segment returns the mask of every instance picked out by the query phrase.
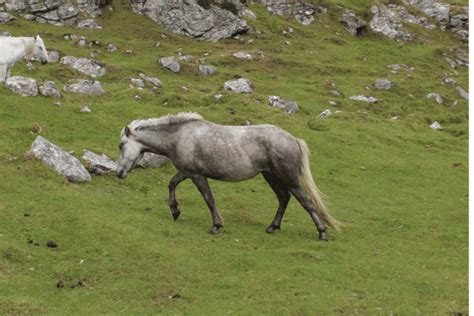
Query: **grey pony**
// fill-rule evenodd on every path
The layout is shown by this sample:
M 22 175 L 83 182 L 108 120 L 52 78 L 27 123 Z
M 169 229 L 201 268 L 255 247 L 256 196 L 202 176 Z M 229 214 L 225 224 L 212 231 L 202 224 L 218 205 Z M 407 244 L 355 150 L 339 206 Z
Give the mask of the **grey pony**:
M 272 125 L 238 126 L 225 126 L 206 121 L 198 113 L 180 113 L 159 118 L 134 121 L 121 130 L 120 152 L 117 173 L 118 178 L 125 178 L 145 152 L 151 152 L 168 157 L 178 171 L 169 184 L 169 203 L 174 221 L 181 215 L 175 195 L 176 186 L 184 180 L 190 178 L 201 193 L 211 212 L 213 223 L 210 233 L 216 234 L 223 226 L 223 222 L 215 204 L 208 182 L 208 178 L 225 181 L 240 181 L 249 179 L 261 173 L 278 198 L 279 206 L 274 219 L 266 231 L 270 234 L 279 228 L 291 195 L 295 197 L 311 217 L 319 233 L 319 240 L 326 240 L 326 225 L 338 230 L 341 223 L 332 218 L 323 200 L 322 194 L 315 185 L 311 174 L 309 162 L 309 151 L 304 140 L 296 138 L 280 128 Z

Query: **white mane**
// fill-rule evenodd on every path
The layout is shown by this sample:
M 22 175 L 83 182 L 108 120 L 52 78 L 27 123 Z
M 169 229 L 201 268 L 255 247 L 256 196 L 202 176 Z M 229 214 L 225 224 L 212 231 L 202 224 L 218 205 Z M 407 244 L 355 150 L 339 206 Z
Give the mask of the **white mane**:
M 167 115 L 159 118 L 141 119 L 132 121 L 128 126 L 133 130 L 139 130 L 144 128 L 151 127 L 175 124 L 198 120 L 204 120 L 200 114 L 192 112 L 182 112 L 175 115 Z

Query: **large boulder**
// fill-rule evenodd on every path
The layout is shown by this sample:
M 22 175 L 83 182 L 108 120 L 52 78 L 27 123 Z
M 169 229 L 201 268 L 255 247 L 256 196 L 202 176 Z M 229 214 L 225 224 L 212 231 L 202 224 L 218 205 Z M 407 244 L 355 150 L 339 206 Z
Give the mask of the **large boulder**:
M 180 65 L 178 61 L 176 61 L 175 57 L 171 56 L 167 57 L 165 57 L 160 59 L 160 62 L 162 66 L 168 69 L 173 72 L 178 73 L 180 70 Z
M 100 95 L 105 93 L 105 91 L 102 87 L 100 82 L 93 80 L 87 80 L 79 79 L 72 83 L 64 86 L 63 90 L 69 92 L 76 93 L 80 93 L 92 95 Z
M 248 31 L 247 23 L 230 11 L 222 8 L 212 3 L 203 7 L 196 0 L 179 1 L 173 0 L 129 0 L 135 12 L 144 14 L 160 25 L 175 33 L 182 34 L 210 41 L 215 41 Z
M 38 136 L 33 143 L 31 147 L 31 153 L 38 159 L 42 160 L 44 163 L 53 168 L 59 173 L 65 176 L 70 182 L 86 182 L 91 181 L 90 175 L 86 169 L 77 158 L 74 157 L 70 154 L 59 147 L 40 136 Z
M 38 88 L 36 80 L 32 78 L 20 76 L 15 76 L 8 78 L 5 83 L 6 87 L 12 91 L 22 96 L 37 96 L 38 94 Z
M 106 73 L 105 66 L 102 64 L 87 58 L 79 58 L 72 56 L 66 56 L 61 59 L 61 63 L 69 66 L 81 72 L 94 77 L 101 76 Z

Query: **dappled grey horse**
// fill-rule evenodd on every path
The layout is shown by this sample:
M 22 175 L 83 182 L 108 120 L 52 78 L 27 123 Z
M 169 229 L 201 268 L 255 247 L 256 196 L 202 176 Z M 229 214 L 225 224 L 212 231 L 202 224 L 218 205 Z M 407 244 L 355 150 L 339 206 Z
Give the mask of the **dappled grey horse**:
M 279 228 L 290 198 L 290 192 L 310 215 L 319 233 L 319 240 L 326 240 L 326 225 L 338 229 L 340 223 L 331 217 L 324 203 L 321 193 L 314 183 L 310 170 L 308 149 L 304 141 L 296 138 L 278 127 L 271 125 L 241 126 L 225 126 L 206 121 L 198 113 L 182 113 L 146 120 L 135 120 L 121 131 L 120 152 L 117 173 L 118 178 L 125 178 L 145 152 L 151 152 L 168 157 L 179 172 L 169 182 L 169 205 L 175 221 L 180 215 L 175 195 L 176 186 L 184 180 L 190 178 L 201 193 L 211 212 L 213 223 L 210 233 L 218 233 L 223 224 L 208 183 L 208 178 L 226 181 L 239 181 L 249 179 L 261 173 L 273 190 L 280 202 L 276 215 L 266 231 L 270 233 Z

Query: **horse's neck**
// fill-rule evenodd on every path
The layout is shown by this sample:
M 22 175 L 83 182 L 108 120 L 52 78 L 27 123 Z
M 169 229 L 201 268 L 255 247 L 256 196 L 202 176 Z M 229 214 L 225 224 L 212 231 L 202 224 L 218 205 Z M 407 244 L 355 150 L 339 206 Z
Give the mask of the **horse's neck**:
M 19 37 L 17 38 L 13 38 L 13 40 L 9 43 L 10 45 L 10 54 L 8 54 L 8 62 L 15 63 L 19 60 L 26 56 L 30 56 L 34 54 L 34 39 L 30 37 Z
M 147 147 L 155 153 L 161 155 L 169 157 L 173 156 L 175 145 L 175 137 L 167 130 L 164 129 L 159 131 L 153 131 L 143 132 L 141 136 L 139 137 L 139 141 L 143 143 Z

